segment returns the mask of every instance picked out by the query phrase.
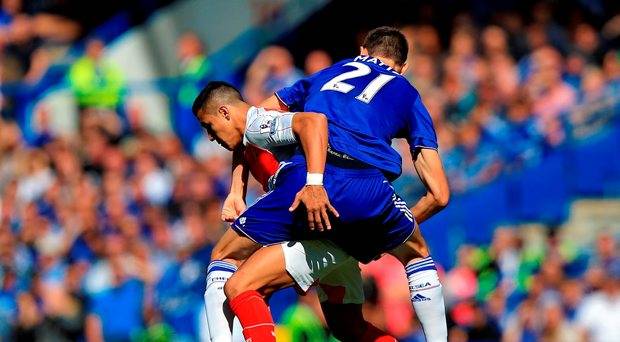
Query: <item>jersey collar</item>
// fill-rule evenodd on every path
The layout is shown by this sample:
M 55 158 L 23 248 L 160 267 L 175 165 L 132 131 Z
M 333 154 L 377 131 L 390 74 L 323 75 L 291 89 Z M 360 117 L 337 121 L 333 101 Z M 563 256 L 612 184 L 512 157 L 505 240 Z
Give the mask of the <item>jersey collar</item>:
M 242 142 L 243 146 L 248 146 L 246 145 L 250 142 L 247 140 L 246 133 L 251 122 L 252 115 L 253 111 L 258 111 L 258 108 L 254 106 L 250 106 L 250 107 L 246 113 L 246 123 L 244 132 L 243 136 L 243 140 Z

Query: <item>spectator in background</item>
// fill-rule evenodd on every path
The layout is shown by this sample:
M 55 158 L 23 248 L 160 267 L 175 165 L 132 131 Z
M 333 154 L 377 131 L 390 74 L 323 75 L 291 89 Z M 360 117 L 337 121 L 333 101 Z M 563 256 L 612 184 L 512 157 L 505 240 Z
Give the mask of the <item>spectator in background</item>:
M 532 116 L 531 107 L 526 96 L 518 96 L 510 102 L 506 110 L 507 111 L 504 119 L 505 125 L 498 135 L 495 136 L 502 146 L 504 156 L 509 168 L 514 169 L 535 165 L 542 160 L 545 144 L 544 134 L 536 119 Z
M 508 45 L 508 37 L 506 32 L 499 26 L 492 25 L 487 27 L 483 30 L 481 35 L 482 41 L 482 46 L 483 54 L 486 58 L 491 59 L 497 55 L 504 55 L 509 54 Z
M 434 58 L 439 56 L 441 54 L 442 50 L 439 34 L 434 26 L 430 25 L 422 25 L 417 27 L 408 27 L 405 31 L 406 37 L 411 40 L 411 46 L 414 48 L 409 50 L 416 53 L 427 54 Z
M 497 177 L 503 166 L 503 161 L 495 145 L 483 137 L 481 129 L 477 124 L 470 122 L 466 122 L 459 126 L 458 131 L 459 143 L 454 151 L 455 155 L 451 157 L 451 166 L 461 170 L 461 177 L 454 180 L 450 180 L 454 191 L 459 192 L 465 191 L 474 187 L 489 183 Z
M 333 61 L 329 54 L 323 50 L 312 50 L 306 57 L 304 65 L 305 67 L 305 75 L 311 75 L 332 65 Z
M 586 296 L 577 313 L 577 324 L 581 328 L 583 339 L 596 342 L 611 341 L 616 341 L 620 340 L 620 308 L 620 259 L 616 259 L 606 267 L 603 284 L 601 289 Z
M 145 282 L 138 276 L 142 276 L 143 269 L 135 269 L 136 265 L 133 258 L 129 253 L 126 239 L 120 234 L 110 234 L 105 238 L 106 246 L 106 259 L 90 270 L 85 279 L 90 303 L 85 325 L 85 334 L 87 339 L 92 341 L 129 340 L 140 332 L 144 325 L 144 311 Z
M 589 63 L 595 63 L 601 59 L 602 57 L 599 35 L 592 25 L 585 23 L 580 23 L 575 29 L 573 35 L 574 51 L 580 55 Z
M 214 78 L 214 69 L 210 61 L 206 56 L 206 52 L 203 44 L 198 36 L 192 32 L 186 32 L 178 39 L 177 46 L 177 57 L 180 63 L 180 68 L 179 89 L 177 97 L 177 108 L 175 108 L 172 121 L 175 132 L 180 139 L 186 151 L 193 152 L 194 146 L 202 131 L 200 125 L 191 111 L 191 107 L 194 100 L 199 92 L 208 82 Z
M 256 105 L 279 89 L 291 85 L 303 77 L 303 73 L 294 66 L 293 62 L 293 58 L 289 51 L 283 47 L 277 46 L 270 46 L 261 51 L 247 70 L 246 81 L 243 91 L 244 95 L 248 103 Z
M 549 46 L 544 46 L 534 51 L 531 56 L 531 60 L 532 72 L 528 79 L 526 86 L 526 90 L 532 99 L 532 111 L 539 119 L 544 131 L 548 142 L 552 145 L 558 145 L 564 141 L 565 135 L 562 126 L 561 115 L 566 113 L 576 103 L 576 93 L 569 85 L 562 80 L 562 70 L 563 60 L 558 51 Z
M 436 62 L 430 55 L 424 54 L 413 54 L 407 62 L 409 66 L 408 72 L 405 75 L 419 91 L 422 96 L 425 96 L 433 93 L 439 95 L 436 91 L 436 87 L 438 82 L 438 72 Z
M 36 49 L 42 47 L 57 51 L 59 55 L 64 53 L 70 44 L 82 34 L 83 26 L 80 21 L 84 19 L 84 13 L 92 9 L 87 7 L 80 1 L 71 0 L 63 1 L 39 1 L 3 0 L 0 15 L 0 50 L 4 50 L 7 58 L 16 61 L 16 71 L 21 77 L 29 68 L 31 54 Z
M 326 333 L 326 323 L 321 310 L 317 295 L 314 291 L 299 297 L 299 302 L 289 307 L 283 314 L 282 323 L 285 328 L 276 332 L 278 340 L 289 341 L 324 342 L 327 341 L 334 342 L 337 340 L 332 337 L 330 339 Z
M 535 4 L 532 10 L 533 22 L 532 27 L 536 28 L 535 30 L 539 32 L 541 39 L 540 43 L 544 42 L 551 44 L 562 53 L 567 53 L 570 42 L 565 30 L 556 22 L 553 13 L 554 8 L 552 7 L 556 4 L 541 1 Z M 533 49 L 539 48 L 538 43 L 533 43 L 531 47 Z
M 20 12 L 21 8 L 21 0 L 3 0 L 0 9 L 0 52 L 6 44 L 10 44 L 11 38 L 11 24 L 15 16 Z
M 118 66 L 113 62 L 108 60 L 103 56 L 104 52 L 104 42 L 95 38 L 87 42 L 85 55 L 81 58 L 74 62 L 70 69 L 68 77 L 72 89 L 76 97 L 80 109 L 85 110 L 101 110 L 105 112 L 113 112 L 117 110 L 121 104 L 125 83 L 122 73 Z
M 578 91 L 580 89 L 581 85 L 582 74 L 585 68 L 586 64 L 585 58 L 581 54 L 575 53 L 571 53 L 566 57 L 565 70 L 563 77 L 566 83 L 572 86 L 574 90 Z

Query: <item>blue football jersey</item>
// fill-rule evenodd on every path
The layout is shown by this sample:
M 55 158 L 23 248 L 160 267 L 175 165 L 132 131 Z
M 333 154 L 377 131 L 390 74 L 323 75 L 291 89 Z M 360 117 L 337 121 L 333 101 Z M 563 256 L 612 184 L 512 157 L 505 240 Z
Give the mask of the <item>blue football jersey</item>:
M 293 111 L 318 112 L 326 115 L 329 123 L 329 143 L 331 148 L 382 170 L 390 180 L 396 178 L 402 173 L 402 160 L 398 152 L 390 146 L 393 138 L 406 138 L 412 148 L 438 148 L 436 134 L 428 111 L 424 105 L 417 90 L 402 76 L 376 58 L 365 56 L 359 56 L 338 63 L 276 92 L 276 96 Z

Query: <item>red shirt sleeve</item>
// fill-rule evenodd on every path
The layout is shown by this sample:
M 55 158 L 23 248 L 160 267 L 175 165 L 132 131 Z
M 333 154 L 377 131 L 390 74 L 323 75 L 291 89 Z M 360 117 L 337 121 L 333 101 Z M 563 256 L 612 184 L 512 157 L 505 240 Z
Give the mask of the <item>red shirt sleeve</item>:
M 274 174 L 278 168 L 279 164 L 273 155 L 268 151 L 259 148 L 250 144 L 248 144 L 245 149 L 244 153 L 244 157 L 249 166 L 251 175 L 262 185 L 264 190 L 267 191 L 268 179 Z

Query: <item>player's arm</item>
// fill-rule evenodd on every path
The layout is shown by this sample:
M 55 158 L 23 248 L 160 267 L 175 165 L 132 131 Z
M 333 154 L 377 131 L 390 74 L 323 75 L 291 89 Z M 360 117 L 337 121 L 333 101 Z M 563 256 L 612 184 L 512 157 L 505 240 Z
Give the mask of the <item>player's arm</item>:
M 425 195 L 410 209 L 418 224 L 426 220 L 448 205 L 450 194 L 447 178 L 444 171 L 438 151 L 434 149 L 426 148 L 419 148 L 412 151 L 415 170 L 427 191 Z
M 304 112 L 300 112 L 293 115 L 290 127 L 295 137 L 295 141 L 285 136 L 277 139 L 272 143 L 276 145 L 283 144 L 289 144 L 297 141 L 302 147 L 306 158 L 307 168 L 307 175 L 306 184 L 297 194 L 289 210 L 294 212 L 301 203 L 306 209 L 309 227 L 312 231 L 316 228 L 322 231 L 324 229 L 331 229 L 331 224 L 328 215 L 328 211 L 338 217 L 339 215 L 335 208 L 330 203 L 325 189 L 323 185 L 323 176 L 326 161 L 328 138 L 328 130 L 327 119 L 324 114 Z
M 274 94 L 269 97 L 260 103 L 259 107 L 266 108 L 264 109 L 271 110 L 279 110 L 288 111 L 289 107 L 284 103 Z
M 235 220 L 246 207 L 245 198 L 249 175 L 249 167 L 243 156 L 243 146 L 233 152 L 232 170 L 231 181 L 231 186 L 229 194 L 223 204 L 221 215 L 223 221 L 231 222 Z M 281 101 L 274 93 L 273 95 L 263 101 L 259 106 L 269 110 L 288 110 L 288 106 Z
M 326 191 L 323 185 L 323 175 L 325 168 L 328 139 L 327 140 L 328 131 L 327 120 L 324 114 L 310 113 L 302 113 L 295 114 L 293 122 L 293 131 L 298 138 L 306 156 L 307 168 L 307 175 L 306 184 L 297 194 L 289 210 L 294 211 L 301 203 L 305 206 L 307 213 L 309 228 L 313 231 L 316 227 L 321 231 L 324 229 L 331 230 L 331 224 L 328 215 L 328 210 L 336 216 L 340 216 L 329 201 Z
M 233 151 L 232 165 L 231 186 L 229 194 L 225 200 L 222 207 L 221 218 L 223 221 L 230 222 L 234 221 L 246 207 L 245 200 L 247 189 L 247 185 L 249 174 L 249 168 L 246 164 L 245 160 L 243 156 L 244 148 L 240 147 Z
M 255 111 L 252 118 L 248 118 L 249 122 L 245 135 L 247 142 L 264 149 L 270 150 L 276 147 L 297 144 L 301 145 L 306 157 L 307 173 L 306 185 L 297 194 L 289 211 L 294 211 L 301 203 L 307 210 L 309 227 L 313 229 L 317 228 L 321 230 L 331 228 L 327 212 L 331 211 L 337 217 L 337 212 L 331 205 L 323 185 L 323 174 L 325 166 L 327 151 L 327 137 L 328 133 L 327 120 L 323 114 L 306 112 L 290 113 L 292 112 Z

